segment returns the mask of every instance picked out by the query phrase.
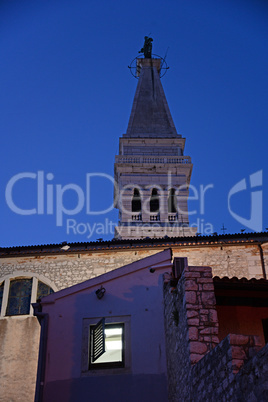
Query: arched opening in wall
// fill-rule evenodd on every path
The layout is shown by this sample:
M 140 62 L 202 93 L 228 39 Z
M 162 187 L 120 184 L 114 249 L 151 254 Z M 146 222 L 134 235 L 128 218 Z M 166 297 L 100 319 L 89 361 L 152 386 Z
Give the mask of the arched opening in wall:
M 159 199 L 158 192 L 156 188 L 153 188 L 152 191 L 150 201 L 150 214 L 151 212 L 150 220 L 160 220 L 159 215 Z
M 173 188 L 171 188 L 169 192 L 168 203 L 168 213 L 177 213 L 177 198 L 175 193 L 175 189 Z
M 150 200 L 150 212 L 154 213 L 158 213 L 159 211 L 159 198 L 158 194 L 157 189 L 153 188 Z
M 141 209 L 142 211 L 141 204 L 141 199 L 139 190 L 136 188 L 134 188 L 132 200 L 132 220 L 137 220 L 141 221 L 142 220 Z
M 32 314 L 32 310 L 31 303 L 37 302 L 37 300 L 54 292 L 54 290 L 48 285 L 40 280 L 36 276 L 28 277 L 12 277 L 8 276 L 0 285 L 0 316 L 12 316 L 27 315 Z
M 168 217 L 169 221 L 176 221 L 177 219 L 177 199 L 176 195 L 175 190 L 174 188 L 171 188 L 169 192 L 168 203 Z
M 132 201 L 132 212 L 141 212 L 141 199 L 139 190 L 136 187 L 134 190 Z

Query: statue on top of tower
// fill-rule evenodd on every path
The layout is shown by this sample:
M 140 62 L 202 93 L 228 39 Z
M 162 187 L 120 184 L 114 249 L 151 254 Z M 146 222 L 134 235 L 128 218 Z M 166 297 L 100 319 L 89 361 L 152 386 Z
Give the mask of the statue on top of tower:
M 143 47 L 139 52 L 139 53 L 143 53 L 145 58 L 151 58 L 152 56 L 152 45 L 153 39 L 147 36 L 145 36 L 144 39 L 144 43 Z

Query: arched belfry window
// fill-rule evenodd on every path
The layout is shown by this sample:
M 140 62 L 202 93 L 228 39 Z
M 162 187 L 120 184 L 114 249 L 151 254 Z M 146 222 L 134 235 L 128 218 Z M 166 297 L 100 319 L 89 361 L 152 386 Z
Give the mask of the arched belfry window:
M 33 311 L 31 304 L 36 302 L 37 300 L 54 292 L 51 286 L 50 286 L 39 279 L 39 275 L 32 274 L 23 276 L 25 275 L 15 276 L 9 275 L 4 279 L 3 277 L 2 283 L 0 280 L 0 313 L 1 317 L 8 316 L 31 315 Z
M 132 212 L 135 212 L 140 213 L 141 211 L 141 199 L 139 190 L 136 188 L 135 188 L 133 193 L 132 204 Z
M 174 187 L 173 189 L 172 187 L 169 192 L 168 203 L 168 213 L 176 213 L 177 211 L 177 200 Z
M 153 213 L 158 213 L 159 211 L 159 199 L 158 192 L 156 188 L 153 188 L 150 200 L 150 212 Z

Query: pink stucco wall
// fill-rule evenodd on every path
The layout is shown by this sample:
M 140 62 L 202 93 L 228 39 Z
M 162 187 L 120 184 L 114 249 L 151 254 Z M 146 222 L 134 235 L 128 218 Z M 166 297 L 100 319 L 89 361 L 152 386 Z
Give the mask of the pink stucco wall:
M 42 300 L 43 312 L 49 315 L 44 396 L 45 401 L 87 401 L 96 397 L 100 400 L 123 401 L 146 401 L 150 400 L 159 401 L 167 401 L 167 390 L 165 342 L 163 304 L 163 272 L 171 272 L 171 254 L 170 249 L 152 256 L 109 273 L 56 293 Z M 87 318 L 102 317 L 112 317 L 115 316 L 130 316 L 130 343 L 126 344 L 130 351 L 130 369 L 124 371 L 108 370 L 93 374 L 92 372 L 82 373 L 81 366 L 81 359 L 83 346 L 82 337 L 83 320 Z M 97 299 L 95 292 L 101 285 L 105 287 L 106 293 L 101 300 Z M 156 268 L 153 274 L 149 270 L 152 265 Z

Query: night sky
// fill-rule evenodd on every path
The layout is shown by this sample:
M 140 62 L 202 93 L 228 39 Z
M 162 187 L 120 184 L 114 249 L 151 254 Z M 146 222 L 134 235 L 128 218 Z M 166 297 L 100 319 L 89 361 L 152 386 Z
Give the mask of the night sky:
M 211 0 L 97 1 L 67 0 L 25 1 L 2 0 L 0 4 L 0 68 L 1 198 L 1 233 L 0 246 L 10 246 L 88 241 L 113 238 L 113 226 L 118 220 L 118 212 L 112 208 L 113 198 L 113 169 L 115 155 L 119 152 L 119 138 L 126 130 L 137 83 L 129 72 L 128 65 L 137 56 L 146 34 L 153 37 L 153 53 L 165 57 L 170 67 L 162 82 L 172 116 L 179 134 L 186 138 L 185 155 L 191 156 L 194 165 L 191 183 L 198 198 L 189 202 L 190 224 L 197 224 L 199 233 L 208 234 L 215 232 L 222 233 L 222 224 L 227 229 L 225 233 L 260 231 L 268 227 L 267 161 L 268 129 L 268 5 L 266 1 L 254 0 Z M 59 215 L 60 195 L 66 211 L 77 208 L 73 213 Z M 201 187 L 209 186 L 204 198 L 204 206 L 200 201 Z M 78 202 L 84 193 L 86 205 L 80 208 Z M 86 178 L 91 174 L 90 186 L 86 186 Z M 228 193 L 230 198 L 231 214 L 228 208 Z M 112 210 L 102 214 L 97 211 Z

